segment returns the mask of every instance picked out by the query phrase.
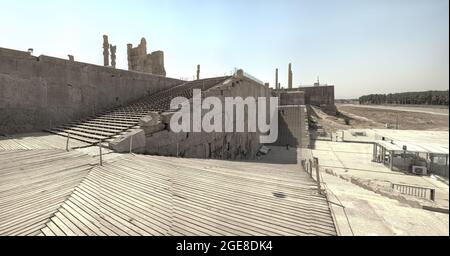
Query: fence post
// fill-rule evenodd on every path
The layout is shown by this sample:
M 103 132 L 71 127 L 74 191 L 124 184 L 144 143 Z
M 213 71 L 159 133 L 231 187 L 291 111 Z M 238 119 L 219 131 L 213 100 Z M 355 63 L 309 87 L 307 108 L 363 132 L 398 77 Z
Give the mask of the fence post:
M 312 163 L 311 159 L 308 159 L 309 164 L 308 167 L 310 176 L 312 177 Z
M 100 166 L 102 166 L 103 165 L 102 160 L 102 141 L 100 140 L 99 144 L 98 142 L 99 148 L 99 154 L 100 152 L 99 156 L 100 162 Z
M 130 138 L 130 150 L 129 151 L 131 155 L 132 152 L 133 139 L 133 135 L 131 135 Z
M 317 157 L 314 157 L 314 162 L 316 170 L 316 177 L 318 186 L 318 190 L 320 194 L 322 194 L 321 187 L 321 183 L 319 169 L 320 168 L 319 165 L 319 161 Z
M 70 133 L 68 130 L 67 135 L 66 146 L 66 150 L 68 153 L 69 149 L 69 145 Z

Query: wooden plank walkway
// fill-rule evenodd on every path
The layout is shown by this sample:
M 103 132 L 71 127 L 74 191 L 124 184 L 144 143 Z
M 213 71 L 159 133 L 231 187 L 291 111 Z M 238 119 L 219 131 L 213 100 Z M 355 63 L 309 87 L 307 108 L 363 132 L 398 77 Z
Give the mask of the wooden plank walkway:
M 51 216 L 58 210 L 61 205 L 71 194 L 74 189 L 88 173 L 92 166 L 93 158 L 75 151 L 67 152 L 60 150 L 27 150 L 19 151 L 0 151 L 0 235 L 35 235 L 39 234 L 41 229 L 45 227 Z
M 23 150 L 46 149 L 65 149 L 67 140 L 66 138 L 50 133 L 41 132 L 37 133 L 32 133 L 12 135 L 6 137 L 4 136 L 0 136 L 0 151 L 11 150 Z M 69 148 L 76 148 L 89 146 L 90 144 L 73 139 L 69 140 Z
M 41 230 L 41 235 L 97 235 L 101 236 L 132 235 L 255 235 L 259 236 L 270 235 L 337 235 L 326 199 L 317 193 L 316 185 L 308 175 L 297 167 L 260 163 L 236 162 L 213 160 L 201 160 L 148 156 L 125 155 L 114 162 L 106 164 L 102 167 L 94 167 Z

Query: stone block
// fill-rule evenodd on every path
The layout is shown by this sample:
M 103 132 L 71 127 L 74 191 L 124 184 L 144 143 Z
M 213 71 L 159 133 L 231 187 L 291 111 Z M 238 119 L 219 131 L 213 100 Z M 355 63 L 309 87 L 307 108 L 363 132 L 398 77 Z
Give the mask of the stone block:
M 161 119 L 159 114 L 156 112 L 150 112 L 149 114 L 141 118 L 139 122 L 140 126 L 151 126 L 156 125 L 160 123 L 161 123 Z
M 169 125 L 170 123 L 170 121 L 174 113 L 170 112 L 164 112 L 166 113 L 162 113 L 161 116 L 160 114 L 162 123 L 167 124 Z
M 165 129 L 165 124 L 161 122 L 161 116 L 156 112 L 152 112 L 147 115 L 141 118 L 139 122 L 140 127 L 144 130 L 144 131 L 147 137 L 148 136 L 152 134 Z
M 141 126 L 141 127 L 144 131 L 147 136 L 163 130 L 165 129 L 165 125 L 161 123 L 153 126 Z
M 113 150 L 118 153 L 126 153 L 130 152 L 130 148 L 131 148 L 131 152 L 136 153 L 144 153 L 146 148 L 146 139 L 144 131 L 141 129 L 136 129 L 132 131 L 115 139 L 115 140 L 109 143 L 109 148 Z

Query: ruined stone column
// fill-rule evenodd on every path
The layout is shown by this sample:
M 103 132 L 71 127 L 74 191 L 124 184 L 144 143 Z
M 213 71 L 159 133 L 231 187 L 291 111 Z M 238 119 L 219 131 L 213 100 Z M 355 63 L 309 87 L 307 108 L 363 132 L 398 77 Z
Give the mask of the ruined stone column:
M 238 69 L 236 72 L 236 76 L 240 78 L 244 78 L 244 73 L 243 69 Z
M 111 55 L 111 66 L 114 68 L 116 68 L 116 46 L 110 45 Z
M 128 70 L 132 70 L 132 59 L 131 54 L 132 48 L 132 44 L 127 44 L 127 54 L 128 66 Z
M 292 77 L 293 79 L 292 67 L 291 63 L 289 63 L 288 72 L 288 88 L 291 89 L 292 89 Z
M 276 68 L 275 73 L 275 89 L 281 89 L 279 88 L 278 77 L 278 68 Z
M 197 77 L 196 77 L 198 81 L 200 78 L 200 65 L 197 65 Z
M 103 50 L 104 62 L 104 66 L 109 66 L 109 46 L 110 46 L 108 41 L 108 37 L 107 35 L 103 35 L 103 48 L 104 52 Z

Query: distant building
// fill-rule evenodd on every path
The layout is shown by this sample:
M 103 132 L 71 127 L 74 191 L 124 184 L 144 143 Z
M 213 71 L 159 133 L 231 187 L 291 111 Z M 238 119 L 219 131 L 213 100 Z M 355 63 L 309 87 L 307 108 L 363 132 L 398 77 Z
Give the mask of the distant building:
M 326 85 L 328 84 L 320 85 L 319 78 L 315 84 L 311 86 L 300 86 L 296 88 L 286 89 L 275 89 L 276 94 L 280 96 L 280 105 L 290 105 L 288 104 L 283 104 L 283 102 L 291 102 L 295 101 L 297 102 L 301 102 L 305 105 L 311 105 L 321 107 L 321 109 L 329 114 L 335 115 L 336 113 L 335 100 L 334 85 Z M 294 97 L 298 97 L 300 99 L 295 100 Z M 296 94 L 294 92 L 302 92 Z

